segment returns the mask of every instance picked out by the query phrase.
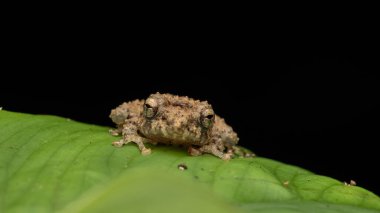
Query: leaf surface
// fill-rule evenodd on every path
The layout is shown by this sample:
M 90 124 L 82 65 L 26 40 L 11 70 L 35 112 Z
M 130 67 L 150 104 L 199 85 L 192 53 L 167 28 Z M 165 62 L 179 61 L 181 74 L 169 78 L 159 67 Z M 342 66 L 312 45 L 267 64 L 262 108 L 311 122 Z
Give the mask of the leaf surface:
M 142 156 L 134 144 L 129 144 L 121 148 L 114 148 L 111 143 L 119 138 L 109 135 L 108 128 L 76 122 L 68 119 L 52 116 L 15 113 L 2 110 L 0 114 L 0 212 L 107 212 L 156 212 L 160 210 L 164 212 L 197 212 L 201 211 L 214 212 L 378 212 L 380 208 L 380 197 L 360 187 L 354 186 L 347 186 L 332 178 L 316 175 L 304 169 L 261 157 L 224 161 L 210 155 L 195 157 L 188 156 L 185 149 L 169 146 L 152 146 L 152 155 Z M 188 169 L 183 171 L 178 169 L 179 164 L 185 164 Z

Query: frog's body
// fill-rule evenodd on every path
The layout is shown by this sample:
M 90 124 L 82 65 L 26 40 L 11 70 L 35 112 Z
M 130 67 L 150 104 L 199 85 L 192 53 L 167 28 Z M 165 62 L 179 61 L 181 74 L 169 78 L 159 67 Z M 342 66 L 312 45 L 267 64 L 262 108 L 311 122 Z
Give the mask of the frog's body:
M 190 155 L 199 155 L 203 153 L 210 153 L 223 159 L 230 159 L 234 151 L 239 139 L 231 127 L 226 124 L 224 120 L 215 114 L 210 104 L 205 101 L 200 101 L 189 98 L 167 94 L 156 93 L 149 96 L 145 101 L 137 100 L 122 104 L 115 109 L 111 111 L 110 117 L 117 125 L 117 129 L 112 131 L 113 135 L 122 134 L 123 138 L 119 141 L 113 142 L 113 145 L 119 147 L 130 142 L 136 143 L 143 154 L 150 154 L 151 150 L 145 147 L 144 143 L 151 143 L 178 144 L 188 146 Z

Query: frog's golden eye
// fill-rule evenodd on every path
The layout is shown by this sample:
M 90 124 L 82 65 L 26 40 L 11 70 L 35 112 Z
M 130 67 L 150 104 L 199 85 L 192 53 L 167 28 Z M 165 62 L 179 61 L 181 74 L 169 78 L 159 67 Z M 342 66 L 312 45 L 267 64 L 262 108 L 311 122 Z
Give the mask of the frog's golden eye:
M 212 127 L 212 126 L 214 123 L 215 119 L 215 115 L 213 110 L 211 109 L 205 109 L 207 110 L 203 110 L 201 114 L 201 120 L 200 120 L 202 125 L 204 128 L 208 128 Z
M 148 118 L 152 118 L 157 114 L 158 108 L 158 101 L 156 99 L 152 98 L 148 98 L 148 100 L 147 98 L 144 104 L 144 116 Z

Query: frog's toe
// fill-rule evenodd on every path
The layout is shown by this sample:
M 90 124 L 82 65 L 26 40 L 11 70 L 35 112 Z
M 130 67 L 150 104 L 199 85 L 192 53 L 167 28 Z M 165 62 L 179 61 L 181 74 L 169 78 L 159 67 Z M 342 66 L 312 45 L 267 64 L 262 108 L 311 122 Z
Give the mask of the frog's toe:
M 145 156 L 148 155 L 152 154 L 151 153 L 151 149 L 149 148 L 144 148 L 141 150 L 141 154 Z
M 109 132 L 112 136 L 116 136 L 120 135 L 120 133 L 117 129 L 113 130 L 115 129 L 110 129 Z
M 202 154 L 203 153 L 199 150 L 190 146 L 188 149 L 188 151 L 189 155 L 194 156 L 198 156 Z
M 227 154 L 222 154 L 224 155 L 220 158 L 223 160 L 227 161 L 231 159 L 233 154 L 231 153 L 225 153 Z
M 119 141 L 112 142 L 112 145 L 116 147 L 122 147 L 124 143 L 124 141 L 123 140 L 119 140 Z

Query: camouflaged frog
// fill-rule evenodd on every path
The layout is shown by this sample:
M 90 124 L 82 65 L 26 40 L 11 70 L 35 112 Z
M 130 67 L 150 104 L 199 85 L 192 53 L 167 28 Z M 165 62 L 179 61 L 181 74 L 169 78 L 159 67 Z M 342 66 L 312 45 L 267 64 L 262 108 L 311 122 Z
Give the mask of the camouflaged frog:
M 193 156 L 201 155 L 203 153 L 210 153 L 222 159 L 227 160 L 231 158 L 236 152 L 237 148 L 235 147 L 239 139 L 231 127 L 226 124 L 224 120 L 215 114 L 211 105 L 204 101 L 195 100 L 187 97 L 165 94 L 156 93 L 151 95 L 145 100 L 136 100 L 122 104 L 111 111 L 110 117 L 113 122 L 117 124 L 117 129 L 110 131 L 112 135 L 122 135 L 122 139 L 113 143 L 114 146 L 120 147 L 128 143 L 133 142 L 137 144 L 142 154 L 145 155 L 152 153 L 150 149 L 145 147 L 144 143 L 147 143 L 158 144 L 156 143 L 182 145 L 188 147 L 189 154 Z

